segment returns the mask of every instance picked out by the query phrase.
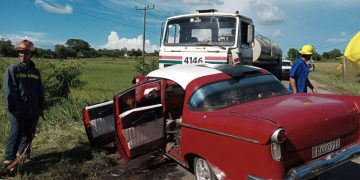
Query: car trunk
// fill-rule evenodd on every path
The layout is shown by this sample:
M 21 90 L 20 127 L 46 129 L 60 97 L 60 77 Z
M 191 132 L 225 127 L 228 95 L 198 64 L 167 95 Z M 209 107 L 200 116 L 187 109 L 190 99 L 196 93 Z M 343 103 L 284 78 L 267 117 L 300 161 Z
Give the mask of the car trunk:
M 243 110 L 247 115 L 259 117 L 272 121 L 280 125 L 286 130 L 288 138 L 284 145 L 284 150 L 285 156 L 292 157 L 290 164 L 296 164 L 300 161 L 304 162 L 320 156 L 327 153 L 312 155 L 312 148 L 316 146 L 336 140 L 333 144 L 337 144 L 335 149 L 348 145 L 358 140 L 359 114 L 358 110 L 354 104 L 325 96 L 318 97 L 305 95 L 287 95 L 281 97 L 266 99 L 249 103 L 247 110 Z M 338 138 L 340 138 L 340 145 L 335 143 L 338 143 Z M 242 110 L 236 112 L 241 114 Z

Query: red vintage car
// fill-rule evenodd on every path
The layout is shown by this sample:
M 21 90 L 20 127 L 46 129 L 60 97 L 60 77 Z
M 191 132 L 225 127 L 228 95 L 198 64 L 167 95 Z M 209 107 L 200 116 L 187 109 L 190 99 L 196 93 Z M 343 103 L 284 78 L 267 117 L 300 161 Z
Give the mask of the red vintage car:
M 98 146 L 115 140 L 120 154 L 127 161 L 152 151 L 160 151 L 194 173 L 197 179 L 305 179 L 314 177 L 354 158 L 360 153 L 359 136 L 360 96 L 291 93 L 271 74 L 265 70 L 251 66 L 237 65 L 175 65 L 165 68 L 156 70 L 148 74 L 145 83 L 137 85 L 115 96 L 113 101 L 85 107 L 83 111 L 86 131 L 91 143 Z

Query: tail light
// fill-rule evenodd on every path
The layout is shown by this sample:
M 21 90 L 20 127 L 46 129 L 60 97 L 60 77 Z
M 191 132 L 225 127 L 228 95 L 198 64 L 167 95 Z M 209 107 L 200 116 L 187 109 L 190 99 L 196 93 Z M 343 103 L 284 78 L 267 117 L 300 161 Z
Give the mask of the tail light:
M 272 158 L 277 161 L 280 161 L 282 156 L 281 151 L 281 143 L 285 142 L 287 138 L 287 136 L 285 130 L 281 128 L 279 128 L 272 134 L 271 139 L 271 143 L 270 145 Z
M 280 144 L 276 143 L 271 143 L 271 154 L 273 159 L 277 161 L 280 161 L 282 156 L 281 152 L 281 148 Z

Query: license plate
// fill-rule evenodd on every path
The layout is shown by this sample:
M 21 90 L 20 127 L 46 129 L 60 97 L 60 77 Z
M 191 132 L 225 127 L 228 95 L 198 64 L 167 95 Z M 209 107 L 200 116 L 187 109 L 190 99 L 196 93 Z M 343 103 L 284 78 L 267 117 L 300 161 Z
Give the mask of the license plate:
M 315 158 L 322 155 L 332 151 L 339 148 L 340 146 L 340 138 L 339 138 L 337 139 L 336 139 L 332 141 L 327 142 L 316 146 L 312 147 L 312 158 Z
M 205 58 L 200 56 L 201 57 L 193 56 L 184 56 L 182 60 L 183 62 L 183 64 L 201 64 L 205 63 Z

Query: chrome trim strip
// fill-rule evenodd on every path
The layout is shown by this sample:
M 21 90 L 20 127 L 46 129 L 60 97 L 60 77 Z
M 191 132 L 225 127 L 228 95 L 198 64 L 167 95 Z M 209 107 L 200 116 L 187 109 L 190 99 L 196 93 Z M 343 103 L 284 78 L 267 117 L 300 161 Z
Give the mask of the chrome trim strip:
M 159 107 L 162 107 L 162 104 L 155 104 L 153 105 L 145 106 L 137 108 L 129 109 L 131 110 L 126 111 L 119 115 L 120 118 L 123 118 L 131 113 L 144 110 L 151 109 Z
M 252 175 L 248 175 L 247 178 L 249 180 L 269 180 L 271 179 L 266 179 L 258 177 Z
M 338 151 L 332 153 L 308 164 L 305 164 L 301 166 L 291 169 L 287 172 L 286 179 L 290 180 L 307 179 L 317 176 L 329 170 L 345 163 L 355 158 L 360 155 L 360 144 L 357 144 Z
M 259 144 L 261 143 L 256 140 L 246 138 L 232 135 L 219 132 L 206 129 L 192 126 L 191 125 L 183 124 L 180 126 L 186 127 L 192 129 L 199 130 L 205 132 L 214 134 L 223 136 L 233 138 L 239 140 L 245 141 L 253 143 Z
M 100 107 L 106 105 L 112 104 L 114 102 L 112 101 L 106 101 L 108 102 L 104 102 L 99 104 L 91 105 L 84 108 L 87 110 L 94 108 Z
M 272 135 L 271 138 L 271 142 L 276 143 L 280 143 L 277 138 L 279 133 L 283 130 L 285 129 L 282 128 L 277 129 Z

